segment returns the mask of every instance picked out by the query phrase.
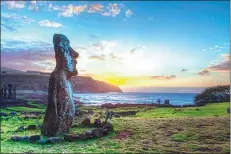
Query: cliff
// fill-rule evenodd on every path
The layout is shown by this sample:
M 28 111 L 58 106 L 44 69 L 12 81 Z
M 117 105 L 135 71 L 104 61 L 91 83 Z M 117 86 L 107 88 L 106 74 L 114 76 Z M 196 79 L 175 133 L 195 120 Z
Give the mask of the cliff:
M 1 69 L 2 84 L 6 84 L 4 85 L 11 84 L 16 85 L 17 90 L 36 90 L 47 91 L 48 87 L 49 79 L 49 73 L 42 73 L 31 71 L 24 72 L 3 67 Z M 73 76 L 71 80 L 74 93 L 75 92 L 98 93 L 103 92 L 122 92 L 120 88 L 116 86 L 102 81 L 98 81 L 91 78 L 92 77 L 78 76 Z

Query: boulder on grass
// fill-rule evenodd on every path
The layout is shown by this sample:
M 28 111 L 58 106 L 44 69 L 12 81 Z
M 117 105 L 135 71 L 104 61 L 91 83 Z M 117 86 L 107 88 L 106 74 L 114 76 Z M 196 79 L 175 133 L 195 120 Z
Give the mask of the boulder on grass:
M 29 137 L 29 141 L 32 142 L 39 141 L 40 139 L 40 135 L 33 135 Z
M 64 140 L 71 142 L 73 142 L 77 140 L 78 138 L 78 136 L 74 134 L 67 134 L 65 135 L 64 136 Z
M 100 127 L 101 123 L 100 119 L 95 119 L 94 124 L 95 127 Z
M 59 137 L 51 137 L 49 138 L 48 139 L 48 143 L 52 143 L 61 142 L 63 140 Z M 64 135 L 64 137 L 65 137 L 65 136 Z
M 83 133 L 79 135 L 79 139 L 82 140 L 84 140 L 88 138 L 86 134 L 84 133 Z
M 13 141 L 17 141 L 21 140 L 21 137 L 17 136 L 12 136 L 11 139 Z
M 89 118 L 85 118 L 82 122 L 82 125 L 87 126 L 91 125 L 90 124 L 90 119 Z
M 23 131 L 24 130 L 24 126 L 22 126 L 18 127 L 19 128 L 15 131 Z
M 94 129 L 92 132 L 92 135 L 95 137 L 102 137 L 103 135 L 103 129 L 99 128 L 98 129 Z
M 33 130 L 37 129 L 37 126 L 35 125 L 30 125 L 25 129 L 28 130 Z

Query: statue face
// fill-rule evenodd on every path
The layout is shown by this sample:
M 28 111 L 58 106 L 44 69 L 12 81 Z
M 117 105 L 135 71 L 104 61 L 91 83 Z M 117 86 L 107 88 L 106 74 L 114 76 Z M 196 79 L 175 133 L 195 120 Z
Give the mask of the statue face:
M 54 46 L 56 58 L 56 66 L 61 69 L 64 69 L 70 72 L 74 75 L 77 75 L 78 73 L 76 66 L 77 62 L 77 60 L 76 60 L 79 55 L 78 53 L 71 48 L 70 43 L 70 42 L 66 36 L 61 34 L 54 34 L 53 39 Z

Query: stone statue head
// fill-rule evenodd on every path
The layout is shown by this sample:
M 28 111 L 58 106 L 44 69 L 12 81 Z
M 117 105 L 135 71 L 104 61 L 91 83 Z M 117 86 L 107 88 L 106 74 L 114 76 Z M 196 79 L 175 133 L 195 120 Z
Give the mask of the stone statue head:
M 78 75 L 78 72 L 76 67 L 77 61 L 78 60 L 76 60 L 79 55 L 78 53 L 71 48 L 69 39 L 64 35 L 60 34 L 54 34 L 53 39 L 54 48 L 55 52 L 56 64 L 56 69 L 61 70 L 63 70 L 62 69 L 67 71 L 73 75 Z

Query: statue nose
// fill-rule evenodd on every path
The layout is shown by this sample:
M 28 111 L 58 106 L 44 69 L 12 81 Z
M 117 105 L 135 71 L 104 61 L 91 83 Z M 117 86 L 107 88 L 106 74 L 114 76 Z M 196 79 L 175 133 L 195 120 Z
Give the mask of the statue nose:
M 71 55 L 73 58 L 77 58 L 79 55 L 79 53 L 78 53 L 70 47 L 70 51 Z

